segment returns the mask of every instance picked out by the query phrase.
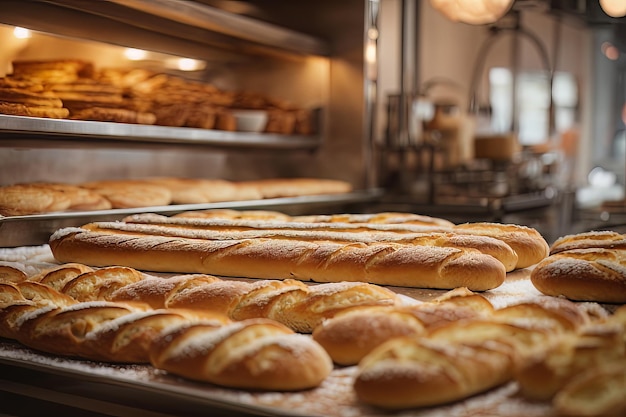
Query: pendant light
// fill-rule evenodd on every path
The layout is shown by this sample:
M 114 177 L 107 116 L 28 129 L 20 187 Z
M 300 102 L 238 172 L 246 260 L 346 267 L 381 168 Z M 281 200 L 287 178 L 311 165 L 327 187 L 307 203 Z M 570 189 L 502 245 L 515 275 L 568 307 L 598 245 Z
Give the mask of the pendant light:
M 514 0 L 430 0 L 432 6 L 449 19 L 453 21 L 466 23 L 476 25 L 489 24 L 494 22 L 501 18 L 512 6 Z
M 617 18 L 626 16 L 626 0 L 599 0 L 600 5 L 605 13 L 610 16 Z

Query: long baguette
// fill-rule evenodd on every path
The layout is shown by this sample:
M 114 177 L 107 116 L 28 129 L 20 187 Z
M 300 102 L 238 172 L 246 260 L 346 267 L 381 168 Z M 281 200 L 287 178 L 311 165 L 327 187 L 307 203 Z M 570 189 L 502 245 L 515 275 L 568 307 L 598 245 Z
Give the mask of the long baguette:
M 221 218 L 222 227 L 235 219 L 238 223 L 237 228 L 252 228 L 261 226 L 268 223 L 272 223 L 271 227 L 276 227 L 282 230 L 293 228 L 305 230 L 318 230 L 352 232 L 364 232 L 425 233 L 450 232 L 475 236 L 485 236 L 501 240 L 510 246 L 518 256 L 517 268 L 524 268 L 534 265 L 546 257 L 549 252 L 549 245 L 540 233 L 536 229 L 522 225 L 487 222 L 467 223 L 455 225 L 445 220 L 408 213 L 377 213 L 368 215 L 350 214 L 319 216 L 300 216 L 286 217 L 280 213 L 276 215 L 267 214 L 263 217 L 247 216 L 245 212 L 237 216 L 233 215 L 224 215 L 207 213 L 204 217 L 201 213 L 187 212 L 174 217 L 182 217 L 188 220 L 199 219 L 211 219 L 218 222 Z M 140 220 L 144 215 L 128 217 L 126 221 L 135 222 Z M 265 220 L 254 225 L 253 220 Z M 290 223 L 283 226 L 279 223 Z
M 344 244 L 333 242 L 314 242 L 279 239 L 255 239 L 219 241 L 149 235 L 98 232 L 80 228 L 66 228 L 59 230 L 52 235 L 49 243 L 54 256 L 59 262 L 79 262 L 94 266 L 123 265 L 146 271 L 193 273 L 203 273 L 222 276 L 278 279 L 293 278 L 308 281 L 327 282 L 355 281 L 386 285 L 447 289 L 466 287 L 473 291 L 483 291 L 495 288 L 503 283 L 506 273 L 504 265 L 493 257 L 475 250 L 432 246 L 414 246 L 391 243 L 378 243 L 370 244 L 358 243 Z
M 309 337 L 297 334 L 279 323 L 268 319 L 254 319 L 235 322 L 220 314 L 187 310 L 166 309 L 154 310 L 147 305 L 102 301 L 74 302 L 64 305 L 68 297 L 35 281 L 17 284 L 0 284 L 0 332 L 1 336 L 14 339 L 31 348 L 52 354 L 112 362 L 147 362 L 158 368 L 180 376 L 229 387 L 269 390 L 298 390 L 312 388 L 320 384 L 332 370 L 332 361 L 321 347 Z M 48 288 L 43 298 L 28 299 L 21 291 L 21 285 Z
M 308 241 L 331 241 L 341 243 L 377 243 L 386 242 L 419 246 L 434 246 L 476 249 L 483 253 L 491 255 L 503 263 L 507 271 L 514 270 L 518 262 L 518 256 L 509 245 L 502 241 L 488 236 L 475 236 L 445 232 L 401 233 L 391 231 L 336 227 L 330 228 L 323 225 L 300 228 L 304 225 L 297 223 L 284 223 L 272 222 L 266 223 L 234 221 L 230 222 L 170 218 L 163 216 L 149 214 L 128 217 L 125 222 L 100 222 L 83 225 L 85 229 L 114 233 L 138 233 L 148 235 L 175 236 L 211 240 L 236 240 L 266 238 Z
M 65 284 L 61 293 L 70 293 L 74 300 L 81 301 L 100 299 L 108 301 L 144 303 L 155 309 L 171 308 L 220 313 L 234 320 L 242 320 L 254 318 L 267 318 L 275 320 L 298 332 L 309 333 L 322 322 L 345 310 L 365 306 L 394 306 L 404 302 L 397 294 L 389 289 L 371 284 L 359 282 L 328 283 L 310 286 L 298 280 L 263 280 L 245 281 L 221 279 L 210 275 L 192 274 L 161 278 L 145 275 L 144 279 L 137 280 L 137 271 L 113 266 L 103 268 L 76 276 Z

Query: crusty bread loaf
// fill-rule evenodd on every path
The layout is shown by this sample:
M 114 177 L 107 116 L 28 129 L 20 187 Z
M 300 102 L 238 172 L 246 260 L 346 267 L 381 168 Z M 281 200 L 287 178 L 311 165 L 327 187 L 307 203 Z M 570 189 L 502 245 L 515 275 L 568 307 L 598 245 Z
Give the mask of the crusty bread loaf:
M 325 348 L 335 363 L 342 365 L 355 365 L 375 348 L 390 339 L 395 337 L 424 335 L 429 330 L 447 323 L 490 315 L 494 311 L 491 303 L 481 296 L 470 292 L 454 290 L 435 300 L 414 305 L 374 306 L 349 309 L 341 312 L 325 321 L 315 328 L 313 332 L 313 338 Z
M 93 231 L 82 228 L 66 228 L 56 232 L 50 239 L 50 246 L 56 259 L 61 262 L 79 262 L 94 266 L 123 265 L 146 271 L 193 273 L 203 273 L 222 276 L 281 279 L 292 278 L 309 281 L 328 282 L 353 281 L 387 285 L 449 289 L 460 287 L 466 287 L 474 291 L 483 291 L 501 286 L 506 274 L 505 266 L 496 259 L 477 250 L 430 246 L 415 246 L 390 243 L 376 243 L 372 244 L 356 243 L 316 242 L 269 238 L 234 240 L 210 240 L 131 233 L 116 233 Z
M 526 226 L 511 224 L 506 224 L 482 222 L 476 223 L 467 223 L 456 225 L 453 230 L 458 233 L 465 233 L 475 235 L 489 236 L 503 241 L 509 245 L 518 254 L 518 262 L 516 268 L 526 268 L 536 264 L 545 258 L 549 253 L 549 245 L 539 232 L 535 229 Z
M 510 247 L 517 255 L 516 269 L 524 268 L 534 265 L 546 257 L 549 252 L 549 245 L 538 231 L 530 227 L 512 224 L 489 223 L 483 222 L 454 225 L 444 219 L 407 213 L 379 213 L 363 215 L 355 214 L 341 214 L 322 216 L 300 216 L 286 217 L 267 216 L 269 221 L 274 222 L 271 227 L 283 230 L 291 229 L 344 232 L 356 232 L 377 233 L 384 232 L 401 234 L 422 233 L 453 233 L 461 235 L 480 236 L 500 240 Z M 247 224 L 244 211 L 236 230 L 246 230 L 263 226 Z M 201 213 L 188 212 L 175 217 L 221 218 Z M 235 225 L 231 224 L 231 228 L 235 231 Z M 133 218 L 132 221 L 140 221 Z
M 148 279 L 122 287 L 111 294 L 110 299 L 117 301 L 133 301 L 148 302 L 154 307 L 197 309 L 204 311 L 220 312 L 235 320 L 241 320 L 253 318 L 267 318 L 275 320 L 298 332 L 309 333 L 322 322 L 344 310 L 362 306 L 388 306 L 399 304 L 400 300 L 395 293 L 382 287 L 364 283 L 332 283 L 309 286 L 299 281 L 288 279 L 283 281 L 277 280 L 262 280 L 251 282 L 213 279 L 209 281 L 199 280 L 192 275 L 165 279 Z
M 167 188 L 139 180 L 135 181 L 127 180 L 104 180 L 100 181 L 93 181 L 80 184 L 80 186 L 94 191 L 106 197 L 111 203 L 113 208 L 126 208 L 169 205 L 171 202 L 171 193 Z
M 439 232 L 419 233 L 399 233 L 366 229 L 350 228 L 344 229 L 338 224 L 329 225 L 288 222 L 284 223 L 276 221 L 268 222 L 249 221 L 173 218 L 152 214 L 143 214 L 127 216 L 124 222 L 101 222 L 84 225 L 87 230 L 136 233 L 148 235 L 176 236 L 212 240 L 236 240 L 266 238 L 288 239 L 299 241 L 331 241 L 341 243 L 374 243 L 387 242 L 417 246 L 433 246 L 476 249 L 497 259 L 502 263 L 508 272 L 516 267 L 518 257 L 511 247 L 502 241 L 491 237 Z
M 585 369 L 578 375 L 557 394 L 553 402 L 555 409 L 559 415 L 584 417 L 593 416 L 622 416 L 626 414 L 626 367 L 626 359 L 622 359 L 605 363 L 598 367 Z
M 534 400 L 551 400 L 579 374 L 590 369 L 596 368 L 606 363 L 626 358 L 622 335 L 626 329 L 626 327 L 613 324 L 595 324 L 586 326 L 578 332 L 554 340 L 543 349 L 536 351 L 517 367 L 515 378 L 520 387 L 520 392 L 524 397 Z
M 400 409 L 438 405 L 462 399 L 494 387 L 509 380 L 512 364 L 511 357 L 506 353 L 478 345 L 451 344 L 447 342 L 414 337 L 401 337 L 392 339 L 377 348 L 365 357 L 359 364 L 359 372 L 354 383 L 354 389 L 359 400 L 365 403 L 388 409 Z
M 589 249 L 574 249 L 553 254 L 541 262 L 532 270 L 530 278 L 534 286 L 544 294 L 555 296 L 563 296 L 573 300 L 602 302 L 609 303 L 626 303 L 626 249 L 587 248 Z
M 195 380 L 233 387 L 251 389 L 280 390 L 300 390 L 318 386 L 332 370 L 332 362 L 324 350 L 306 335 L 295 334 L 286 327 L 268 319 L 250 319 L 245 321 L 235 322 L 217 329 L 201 325 L 187 327 L 159 338 L 153 343 L 150 353 L 150 361 L 156 367 Z
M 626 235 L 621 234 L 613 231 L 592 231 L 582 233 L 566 235 L 556 239 L 550 248 L 550 254 L 554 254 L 574 249 L 588 249 L 593 248 L 616 249 L 622 249 L 626 250 Z
M 34 184 L 17 184 L 0 187 L 0 215 L 7 216 L 16 216 L 68 210 L 71 204 L 71 198 L 66 194 L 61 191 L 50 188 L 44 188 Z
M 26 281 L 19 284 L 0 284 L 0 336 L 13 339 L 31 348 L 53 354 L 103 361 L 134 363 L 149 362 L 154 366 L 179 376 L 229 387 L 269 390 L 298 390 L 312 388 L 320 384 L 332 370 L 332 361 L 321 347 L 309 337 L 297 334 L 279 323 L 268 319 L 255 319 L 233 322 L 221 314 L 192 310 L 165 309 L 153 310 L 147 304 L 100 301 L 79 302 L 37 282 Z

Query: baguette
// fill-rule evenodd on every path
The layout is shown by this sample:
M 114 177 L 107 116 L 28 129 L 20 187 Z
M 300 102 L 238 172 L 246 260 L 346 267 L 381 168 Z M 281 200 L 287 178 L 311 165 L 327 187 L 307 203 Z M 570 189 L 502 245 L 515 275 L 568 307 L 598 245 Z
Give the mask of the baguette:
M 170 218 L 151 214 L 129 216 L 123 220 L 128 223 L 157 224 L 202 230 L 243 231 L 273 229 L 282 233 L 288 230 L 301 231 L 356 233 L 359 239 L 375 238 L 385 236 L 382 232 L 386 232 L 388 241 L 395 234 L 399 235 L 395 239 L 405 239 L 410 240 L 410 234 L 427 234 L 450 233 L 500 240 L 515 252 L 516 258 L 515 269 L 525 268 L 534 265 L 546 257 L 549 252 L 549 245 L 538 231 L 529 227 L 511 224 L 487 223 L 470 223 L 457 225 L 453 227 L 439 225 L 437 221 L 414 224 L 406 222 L 396 223 L 388 223 L 368 222 L 364 223 L 352 222 L 358 215 L 347 215 L 349 222 L 320 221 L 322 222 L 297 221 L 298 217 L 293 217 L 285 221 L 275 218 L 270 219 L 271 223 L 264 221 L 254 221 L 245 218 L 236 220 L 223 218 L 213 219 L 194 218 L 190 216 L 185 216 Z M 380 216 L 385 220 L 385 215 L 381 212 Z M 369 234 L 375 235 L 369 238 Z
M 472 248 L 493 256 L 503 263 L 508 272 L 516 267 L 518 256 L 509 245 L 497 239 L 484 236 L 472 236 L 441 232 L 417 233 L 399 233 L 391 231 L 366 230 L 361 232 L 357 229 L 321 224 L 317 225 L 291 222 L 286 223 L 274 222 L 227 221 L 219 221 L 182 219 L 149 214 L 129 216 L 122 222 L 104 222 L 88 224 L 82 227 L 93 230 L 129 232 L 198 238 L 214 240 L 265 238 L 276 238 L 312 241 L 359 242 L 367 243 L 390 242 L 410 245 Z
M 354 382 L 354 389 L 358 399 L 365 403 L 390 410 L 438 405 L 459 400 L 484 391 L 508 381 L 512 362 L 509 354 L 477 345 L 450 344 L 444 341 L 437 341 L 424 338 L 398 337 L 390 340 L 370 352 L 359 364 L 359 370 Z
M 504 265 L 492 256 L 484 254 L 476 250 L 433 246 L 413 246 L 390 243 L 357 243 L 315 242 L 265 238 L 236 240 L 219 240 L 215 241 L 178 237 L 101 232 L 80 228 L 64 228 L 51 235 L 50 246 L 53 254 L 59 262 L 79 262 L 94 266 L 121 265 L 148 271 L 191 273 L 203 273 L 221 276 L 282 279 L 293 278 L 306 281 L 327 282 L 353 281 L 387 285 L 447 289 L 466 287 L 473 291 L 483 291 L 498 287 L 504 280 L 506 273 Z
M 253 318 L 267 318 L 275 320 L 298 332 L 311 333 L 315 327 L 344 310 L 362 306 L 389 306 L 399 304 L 400 300 L 394 292 L 385 288 L 365 283 L 332 283 L 309 286 L 299 281 L 288 279 L 283 281 L 273 280 L 264 280 L 249 282 L 215 279 L 211 281 L 202 281 L 183 277 L 164 279 L 148 279 L 120 288 L 111 294 L 110 299 L 114 301 L 131 301 L 148 302 L 154 307 L 197 309 L 204 311 L 220 312 L 235 320 L 243 320 Z M 180 283 L 185 282 L 184 289 Z
M 550 248 L 550 254 L 554 254 L 575 249 L 588 249 L 593 248 L 616 249 L 626 249 L 626 235 L 611 231 L 592 231 L 583 233 L 567 235 L 556 239 Z
M 345 310 L 326 320 L 316 327 L 313 332 L 313 338 L 325 348 L 335 363 L 339 365 L 355 365 L 375 348 L 390 339 L 396 337 L 425 335 L 428 330 L 455 321 L 492 315 L 493 307 L 489 301 L 479 295 L 453 290 L 448 294 L 433 301 L 409 306 L 369 306 Z
M 531 272 L 530 278 L 533 285 L 542 293 L 553 296 L 563 296 L 573 300 L 584 301 L 592 301 L 608 303 L 626 303 L 626 250 L 619 249 L 589 248 L 587 249 L 574 249 L 553 254 L 538 264 Z
M 40 283 L 26 281 L 17 285 L 0 283 L 0 336 L 13 339 L 31 348 L 52 354 L 111 362 L 140 363 L 145 362 L 175 375 L 232 388 L 247 388 L 261 390 L 298 390 L 312 388 L 320 384 L 332 371 L 332 362 L 324 350 L 309 337 L 297 334 L 279 323 L 268 319 L 255 319 L 233 322 L 221 314 L 188 310 L 166 309 L 153 310 L 147 304 L 100 301 L 78 302 Z M 30 287 L 47 289 L 47 296 L 30 299 L 21 290 Z M 62 304 L 69 299 L 69 305 Z

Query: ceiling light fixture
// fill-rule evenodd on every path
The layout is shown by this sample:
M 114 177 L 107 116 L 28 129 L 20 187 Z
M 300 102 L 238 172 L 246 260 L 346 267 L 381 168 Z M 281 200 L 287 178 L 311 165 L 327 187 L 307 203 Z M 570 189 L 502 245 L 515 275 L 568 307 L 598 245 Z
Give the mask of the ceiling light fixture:
M 437 10 L 449 19 L 456 22 L 461 22 L 476 25 L 488 24 L 493 23 L 505 15 L 509 10 L 514 2 L 514 0 L 430 0 L 431 5 Z M 624 0 L 616 0 L 620 2 Z
M 599 0 L 600 5 L 604 12 L 609 16 L 617 18 L 626 16 L 626 0 Z

